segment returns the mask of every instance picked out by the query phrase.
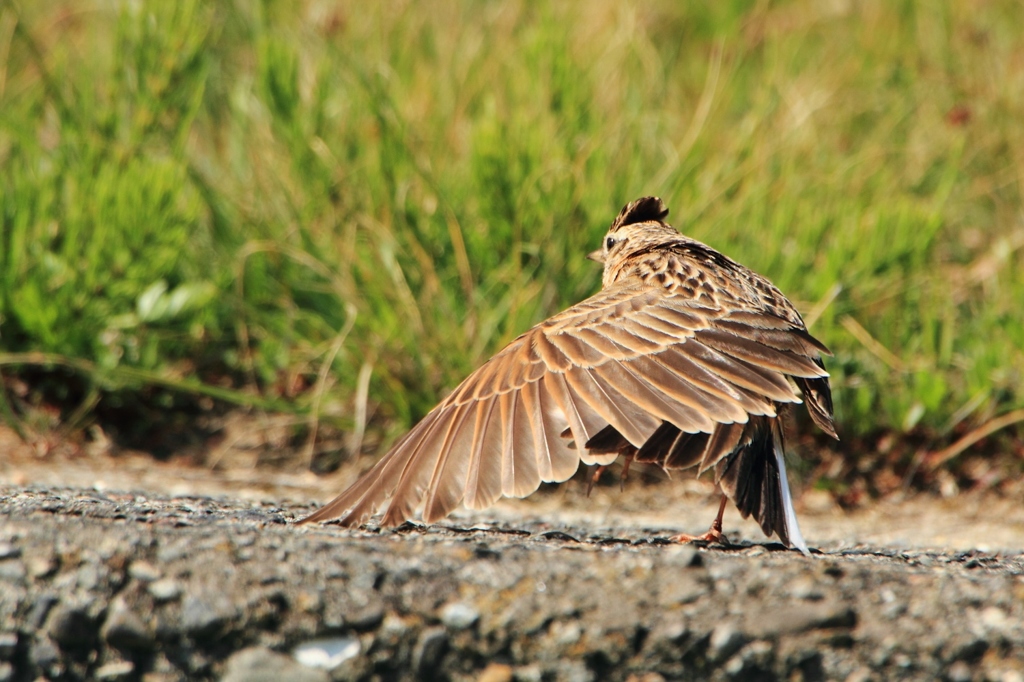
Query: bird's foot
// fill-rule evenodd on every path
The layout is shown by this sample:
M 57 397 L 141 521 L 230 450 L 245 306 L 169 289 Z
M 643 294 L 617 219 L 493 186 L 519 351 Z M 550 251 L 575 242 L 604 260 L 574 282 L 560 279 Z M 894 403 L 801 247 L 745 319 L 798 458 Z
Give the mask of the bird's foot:
M 670 541 L 685 544 L 693 542 L 702 542 L 715 543 L 728 546 L 729 542 L 720 528 L 713 527 L 705 533 L 701 535 L 691 535 L 682 533 L 669 537 Z
M 722 495 L 717 515 L 707 532 L 701 535 L 696 536 L 685 534 L 678 534 L 670 538 L 671 541 L 681 543 L 688 543 L 698 541 L 713 543 L 717 543 L 725 546 L 729 545 L 728 541 L 722 531 L 723 525 L 723 517 L 727 499 L 726 495 Z

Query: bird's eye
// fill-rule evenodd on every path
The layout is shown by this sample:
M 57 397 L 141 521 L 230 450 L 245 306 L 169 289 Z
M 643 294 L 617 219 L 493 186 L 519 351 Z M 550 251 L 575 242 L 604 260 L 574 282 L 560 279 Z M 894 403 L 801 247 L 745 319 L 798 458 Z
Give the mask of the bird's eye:
M 607 250 L 611 250 L 616 243 L 616 241 L 614 237 L 610 236 L 606 238 L 605 246 Z

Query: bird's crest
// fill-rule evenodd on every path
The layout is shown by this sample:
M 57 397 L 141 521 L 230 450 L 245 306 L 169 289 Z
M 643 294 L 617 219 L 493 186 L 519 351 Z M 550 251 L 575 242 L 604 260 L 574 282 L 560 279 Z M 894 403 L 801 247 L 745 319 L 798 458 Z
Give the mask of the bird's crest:
M 656 221 L 660 222 L 668 215 L 669 211 L 660 197 L 647 196 L 631 202 L 624 206 L 612 224 L 610 231 L 613 232 L 625 226 L 643 222 Z

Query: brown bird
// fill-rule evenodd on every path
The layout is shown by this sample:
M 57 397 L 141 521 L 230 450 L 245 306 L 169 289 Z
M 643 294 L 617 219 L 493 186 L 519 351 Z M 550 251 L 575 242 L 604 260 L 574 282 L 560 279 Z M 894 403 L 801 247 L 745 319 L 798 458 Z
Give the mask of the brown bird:
M 473 373 L 393 447 L 376 465 L 334 500 L 301 522 L 314 522 L 341 516 L 343 526 L 360 525 L 390 500 L 382 524 L 400 525 L 422 507 L 422 520 L 433 524 L 462 503 L 475 510 L 491 506 L 500 496 L 523 497 L 537 490 L 541 482 L 562 482 L 574 475 L 580 463 L 606 466 L 620 456 L 674 470 L 698 466 L 698 475 L 711 469 L 724 497 L 710 531 L 699 538 L 680 535 L 677 540 L 719 540 L 726 499 L 732 500 L 744 518 L 753 515 L 766 535 L 776 534 L 784 544 L 808 552 L 794 513 L 785 466 L 781 415 L 790 404 L 804 402 L 816 424 L 835 438 L 830 385 L 820 356 L 830 351 L 810 335 L 792 303 L 768 280 L 704 244 L 684 236 L 663 221 L 669 211 L 658 197 L 644 197 L 625 206 L 611 225 L 601 249 L 587 256 L 604 264 L 603 290 L 525 332 Z

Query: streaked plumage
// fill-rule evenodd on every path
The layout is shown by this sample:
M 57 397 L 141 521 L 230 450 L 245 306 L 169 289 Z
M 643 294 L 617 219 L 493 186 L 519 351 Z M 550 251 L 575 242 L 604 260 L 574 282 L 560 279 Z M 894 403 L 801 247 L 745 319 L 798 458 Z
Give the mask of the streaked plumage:
M 814 422 L 835 437 L 828 375 L 820 358 L 829 351 L 808 333 L 799 314 L 783 294 L 766 279 L 703 244 L 686 237 L 663 221 L 669 212 L 659 198 L 645 197 L 625 206 L 611 226 L 601 249 L 589 257 L 604 263 L 603 290 L 527 331 L 467 378 L 363 476 L 337 498 L 307 518 L 306 522 L 341 517 L 343 525 L 359 525 L 390 501 L 383 518 L 384 525 L 399 525 L 421 508 L 424 522 L 437 522 L 461 503 L 472 509 L 486 508 L 502 496 L 525 497 L 545 482 L 568 480 L 582 463 L 607 465 L 621 455 L 669 469 L 697 467 L 699 472 L 714 470 L 715 481 L 745 517 L 753 515 L 767 536 L 775 533 L 783 543 L 807 551 L 795 518 L 786 477 L 780 414 L 790 404 L 804 401 Z

